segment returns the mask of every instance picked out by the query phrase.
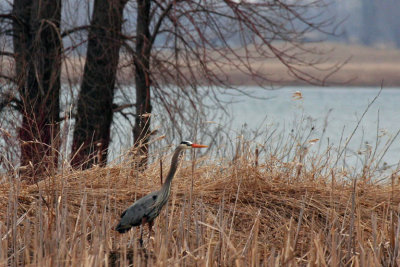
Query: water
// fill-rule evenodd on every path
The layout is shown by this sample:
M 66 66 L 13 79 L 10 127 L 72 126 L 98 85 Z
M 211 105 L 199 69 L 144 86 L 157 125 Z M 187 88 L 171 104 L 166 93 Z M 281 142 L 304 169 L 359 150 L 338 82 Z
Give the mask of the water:
M 390 167 L 389 171 L 395 170 L 400 159 L 400 137 L 395 139 L 383 156 L 387 143 L 395 137 L 400 128 L 400 88 L 392 89 L 383 89 L 377 99 L 369 108 L 364 117 L 362 117 L 368 106 L 379 93 L 379 88 L 345 88 L 287 87 L 277 90 L 264 90 L 254 87 L 240 88 L 248 92 L 252 91 L 253 98 L 241 95 L 233 97 L 229 96 L 222 96 L 224 100 L 232 103 L 224 105 L 229 115 L 230 125 L 223 130 L 230 135 L 231 141 L 237 136 L 245 124 L 248 133 L 258 128 L 259 137 L 256 141 L 262 143 L 266 141 L 263 133 L 274 130 L 286 139 L 298 132 L 309 133 L 312 127 L 311 134 L 298 142 L 309 145 L 306 140 L 320 139 L 308 150 L 315 153 L 322 153 L 330 144 L 335 152 L 344 150 L 343 156 L 348 166 L 359 168 L 366 157 L 368 151 L 376 151 L 374 158 L 382 158 L 379 162 L 379 166 Z M 119 156 L 122 151 L 132 145 L 131 127 L 123 118 L 116 116 L 113 126 L 113 140 L 111 147 L 110 160 Z M 215 127 L 219 124 L 226 124 L 226 120 L 217 121 L 212 114 L 209 119 L 215 121 L 215 124 L 205 124 L 204 127 Z M 155 106 L 153 117 L 153 127 L 158 124 L 160 111 Z M 302 99 L 296 99 L 293 95 L 298 91 L 302 94 Z M 196 137 L 189 132 L 185 138 L 196 139 Z M 345 143 L 351 137 L 347 147 L 343 149 Z M 166 143 L 174 143 L 180 140 L 170 140 Z M 160 135 L 165 133 L 165 129 L 160 129 Z M 221 141 L 217 141 L 218 146 L 223 145 Z M 220 116 L 223 111 L 216 111 Z M 353 133 L 358 124 L 357 130 Z
M 353 156 L 352 160 L 345 158 L 349 165 L 359 165 L 365 155 L 365 151 L 369 149 L 373 150 L 377 149 L 376 158 L 380 158 L 382 152 L 386 150 L 386 144 L 396 136 L 400 128 L 400 88 L 383 89 L 380 95 L 370 107 L 363 118 L 362 117 L 368 106 L 379 92 L 379 88 L 344 88 L 300 87 L 287 87 L 277 90 L 264 90 L 254 87 L 240 88 L 247 92 L 252 91 L 254 97 L 250 98 L 242 95 L 233 97 L 223 96 L 223 100 L 232 100 L 233 103 L 225 105 L 231 123 L 226 131 L 230 134 L 232 141 L 239 133 L 244 124 L 249 131 L 259 128 L 259 133 L 275 130 L 289 137 L 293 132 L 300 131 L 309 132 L 312 126 L 313 130 L 308 139 L 321 139 L 312 146 L 314 151 L 318 148 L 322 154 L 328 144 L 335 148 L 342 147 L 346 140 L 351 137 L 345 152 L 347 157 Z M 132 126 L 117 113 L 112 128 L 112 142 L 110 146 L 109 161 L 116 159 L 132 145 Z M 397 165 L 400 159 L 400 137 L 395 139 L 385 153 L 379 165 L 389 167 L 390 172 L 398 169 Z M 68 90 L 63 99 L 64 109 L 67 109 L 73 98 Z M 66 148 L 71 146 L 73 124 L 71 124 L 67 136 L 69 136 Z M 157 124 L 157 107 L 155 107 L 153 126 Z M 293 95 L 297 91 L 301 92 L 302 98 L 297 100 Z M 188 134 L 186 138 L 197 139 L 194 135 Z M 257 141 L 264 142 L 262 133 Z M 222 120 L 215 123 L 225 124 L 227 120 Z M 359 126 L 352 137 L 352 134 L 359 122 Z M 210 123 L 203 127 L 215 127 Z M 160 135 L 164 133 L 164 129 L 160 129 Z M 215 121 L 215 117 L 211 116 L 210 119 Z M 133 114 L 135 110 L 128 110 Z M 65 152 L 66 158 L 69 152 Z M 221 110 L 216 112 L 222 114 Z M 174 143 L 180 140 L 173 140 Z M 219 145 L 225 145 L 218 142 Z
M 261 91 L 256 88 L 247 88 L 255 91 L 255 98 L 248 98 L 243 96 L 235 98 L 239 102 L 228 105 L 229 112 L 232 116 L 232 128 L 236 129 L 245 124 L 252 130 L 261 126 L 268 128 L 276 128 L 284 132 L 290 132 L 292 126 L 304 119 L 315 128 L 312 137 L 321 138 L 322 146 L 329 143 L 334 146 L 338 146 L 342 138 L 342 142 L 350 137 L 359 122 L 358 128 L 349 142 L 348 149 L 349 154 L 361 155 L 368 146 L 375 150 L 377 135 L 380 137 L 377 151 L 382 151 L 384 147 L 384 142 L 394 137 L 400 128 L 400 88 L 384 89 L 376 100 L 370 107 L 362 119 L 362 116 L 371 102 L 379 92 L 379 88 L 332 88 L 298 87 L 288 87 L 272 91 Z M 386 163 L 392 167 L 400 161 L 400 138 L 396 138 L 382 159 L 382 164 Z M 297 99 L 292 95 L 297 91 L 301 92 L 302 99 Z

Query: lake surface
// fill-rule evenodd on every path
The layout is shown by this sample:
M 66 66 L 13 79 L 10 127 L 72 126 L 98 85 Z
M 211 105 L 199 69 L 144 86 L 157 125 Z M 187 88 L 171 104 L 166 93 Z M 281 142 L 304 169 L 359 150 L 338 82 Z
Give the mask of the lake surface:
M 400 128 L 400 88 L 383 89 L 375 102 L 371 105 L 363 118 L 363 114 L 373 99 L 378 95 L 380 88 L 353 88 L 287 87 L 276 90 L 264 90 L 254 87 L 240 88 L 252 92 L 254 97 L 239 96 L 233 97 L 223 96 L 225 100 L 234 102 L 225 106 L 230 118 L 230 125 L 228 131 L 233 139 L 245 125 L 248 132 L 260 128 L 259 132 L 275 130 L 283 135 L 289 136 L 294 131 L 310 132 L 311 126 L 313 130 L 308 139 L 320 139 L 311 149 L 323 151 L 329 145 L 335 148 L 343 147 L 359 123 L 358 127 L 348 144 L 345 155 L 348 165 L 360 164 L 366 150 L 371 149 L 372 151 L 377 147 L 377 156 L 386 149 L 385 145 L 396 135 Z M 400 138 L 396 138 L 387 150 L 381 161 L 392 170 L 396 169 L 400 158 Z M 126 136 L 120 126 L 116 131 L 126 137 L 113 140 L 111 157 L 118 155 L 122 147 L 128 147 L 132 144 L 130 128 L 126 130 Z M 296 92 L 300 92 L 303 98 L 294 97 Z M 157 120 L 156 107 L 153 122 Z M 213 120 L 217 123 L 225 124 L 226 120 L 221 122 Z M 258 140 L 262 143 L 265 140 Z M 259 138 L 263 138 L 262 133 Z
M 359 122 L 359 126 L 348 144 L 348 150 L 356 154 L 364 149 L 367 141 L 369 147 L 375 148 L 377 135 L 381 138 L 377 149 L 384 149 L 384 142 L 395 136 L 400 128 L 400 88 L 383 89 L 375 102 L 371 105 L 363 118 L 362 117 L 368 106 L 379 93 L 379 88 L 326 88 L 304 87 L 286 87 L 278 90 L 268 91 L 262 91 L 252 88 L 255 92 L 256 98 L 240 97 L 236 98 L 239 102 L 230 104 L 228 109 L 233 118 L 232 123 L 232 128 L 238 128 L 246 123 L 251 130 L 261 126 L 272 128 L 276 127 L 280 131 L 289 132 L 293 126 L 302 122 L 316 127 L 311 137 L 321 138 L 322 146 L 329 144 L 338 145 L 342 138 L 342 143 L 350 137 Z M 382 161 L 390 165 L 396 165 L 400 159 L 400 138 L 396 138 L 388 150 Z M 296 97 L 296 92 L 301 92 L 302 98 Z

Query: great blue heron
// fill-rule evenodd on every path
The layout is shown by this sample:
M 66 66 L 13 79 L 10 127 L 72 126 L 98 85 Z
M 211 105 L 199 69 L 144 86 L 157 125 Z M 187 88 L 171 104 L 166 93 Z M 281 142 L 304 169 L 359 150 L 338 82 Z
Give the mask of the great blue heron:
M 128 231 L 133 227 L 141 225 L 140 238 L 140 242 L 142 245 L 142 236 L 143 226 L 147 223 L 149 227 L 149 237 L 150 235 L 155 218 L 159 215 L 163 207 L 167 202 L 170 194 L 171 182 L 175 175 L 180 161 L 183 155 L 183 152 L 187 149 L 208 147 L 205 145 L 195 144 L 189 141 L 182 141 L 176 148 L 171 161 L 171 166 L 167 177 L 160 190 L 152 192 L 138 200 L 122 213 L 121 216 L 120 221 L 116 227 L 115 230 L 120 233 L 124 233 Z

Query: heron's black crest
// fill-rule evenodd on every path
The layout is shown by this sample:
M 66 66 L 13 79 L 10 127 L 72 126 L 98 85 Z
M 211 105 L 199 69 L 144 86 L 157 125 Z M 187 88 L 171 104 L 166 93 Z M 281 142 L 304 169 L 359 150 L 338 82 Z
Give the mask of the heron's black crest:
M 189 146 L 193 145 L 192 144 L 192 142 L 188 141 L 182 141 L 181 144 Z

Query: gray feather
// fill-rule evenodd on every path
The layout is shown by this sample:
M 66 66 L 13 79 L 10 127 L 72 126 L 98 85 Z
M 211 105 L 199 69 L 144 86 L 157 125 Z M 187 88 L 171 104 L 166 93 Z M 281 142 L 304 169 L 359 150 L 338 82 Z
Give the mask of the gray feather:
M 143 197 L 138 200 L 122 213 L 120 221 L 116 228 L 116 230 L 122 233 L 128 231 L 131 227 L 138 226 L 142 223 L 142 219 L 145 218 L 149 221 L 153 221 L 151 218 L 147 218 L 148 214 L 152 211 L 154 203 L 155 203 L 157 198 L 159 194 L 159 191 L 155 191 Z

